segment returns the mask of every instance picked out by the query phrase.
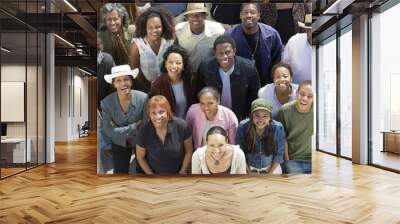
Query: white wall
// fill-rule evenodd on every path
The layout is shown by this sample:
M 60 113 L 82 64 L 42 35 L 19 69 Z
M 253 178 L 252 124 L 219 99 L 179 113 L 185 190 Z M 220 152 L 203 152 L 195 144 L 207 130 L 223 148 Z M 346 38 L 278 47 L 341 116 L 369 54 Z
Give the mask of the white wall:
M 4 81 L 16 82 L 14 81 L 23 82 L 27 83 L 25 79 L 26 73 L 26 68 L 28 73 L 29 74 L 36 73 L 36 67 L 30 66 L 25 67 L 25 65 L 11 64 L 5 64 L 1 66 L 1 80 Z M 25 137 L 25 130 L 26 122 L 7 122 L 7 137 Z M 35 102 L 34 106 L 36 107 L 36 89 L 27 88 L 28 92 L 27 93 L 27 102 L 28 106 L 32 106 L 34 105 L 29 105 L 31 102 Z M 27 113 L 28 121 L 36 121 L 36 113 Z M 36 81 L 30 81 L 29 85 L 36 85 Z M 7 110 L 7 108 L 0 108 L 3 110 Z M 32 125 L 27 126 L 32 128 Z M 28 133 L 28 137 L 30 137 L 29 132 Z M 36 129 L 36 125 L 34 128 Z M 31 91 L 28 90 L 33 90 Z
M 83 125 L 88 119 L 88 78 L 83 76 L 83 73 L 76 69 L 71 67 L 56 67 L 56 80 L 55 84 L 56 88 L 55 95 L 55 141 L 67 141 L 79 138 L 78 137 L 78 124 Z

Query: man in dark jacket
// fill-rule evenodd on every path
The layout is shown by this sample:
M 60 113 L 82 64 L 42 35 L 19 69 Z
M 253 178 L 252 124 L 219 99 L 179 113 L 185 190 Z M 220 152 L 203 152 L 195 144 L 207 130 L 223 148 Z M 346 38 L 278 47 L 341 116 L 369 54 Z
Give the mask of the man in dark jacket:
M 279 33 L 273 28 L 265 24 L 259 23 L 260 17 L 260 7 L 258 3 L 243 3 L 241 9 L 240 16 L 242 23 L 235 26 L 224 32 L 233 37 L 237 45 L 237 55 L 241 56 L 250 60 L 255 64 L 260 77 L 260 82 L 262 86 L 273 82 L 270 72 L 272 67 L 277 63 L 281 61 L 281 55 L 283 47 L 281 41 Z
M 248 116 L 250 108 L 250 103 L 257 98 L 257 94 L 260 87 L 260 83 L 257 71 L 254 65 L 249 60 L 236 55 L 236 44 L 232 37 L 226 35 L 222 35 L 215 40 L 213 48 L 215 57 L 214 57 L 202 62 L 198 70 L 197 83 L 197 91 L 206 86 L 210 86 L 216 88 L 221 94 L 221 105 L 228 107 L 235 113 L 239 121 L 242 120 Z

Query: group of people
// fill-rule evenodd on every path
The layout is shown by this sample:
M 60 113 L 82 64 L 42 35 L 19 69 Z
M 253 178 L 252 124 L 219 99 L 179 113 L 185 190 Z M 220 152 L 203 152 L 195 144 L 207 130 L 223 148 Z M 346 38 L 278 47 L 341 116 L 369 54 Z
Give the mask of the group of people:
M 284 48 L 279 33 L 272 27 L 260 22 L 262 7 L 257 3 L 244 3 L 240 5 L 240 23 L 226 30 L 222 24 L 206 19 L 210 13 L 204 3 L 189 3 L 182 15 L 188 20 L 175 25 L 174 19 L 168 11 L 157 7 L 146 8 L 136 19 L 135 31 L 130 34 L 126 9 L 119 3 L 106 3 L 101 10 L 101 24 L 105 26 L 98 33 L 98 76 L 101 117 L 100 138 L 101 159 L 104 172 L 156 174 L 219 174 L 274 173 L 280 165 L 282 173 L 311 173 L 311 137 L 313 133 L 313 94 L 310 71 L 305 68 L 312 57 L 303 59 L 305 54 L 299 53 L 299 45 L 290 41 L 301 35 L 310 48 L 310 22 L 306 15 L 305 20 L 298 23 L 306 32 L 293 35 Z

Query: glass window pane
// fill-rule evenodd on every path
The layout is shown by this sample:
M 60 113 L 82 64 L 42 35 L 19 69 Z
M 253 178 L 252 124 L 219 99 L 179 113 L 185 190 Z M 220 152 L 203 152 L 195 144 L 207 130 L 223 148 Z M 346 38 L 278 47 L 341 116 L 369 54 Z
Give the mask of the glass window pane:
M 45 163 L 45 86 L 45 62 L 46 58 L 45 45 L 45 35 L 41 33 L 39 35 L 38 55 L 39 59 L 38 68 L 38 122 L 38 164 L 42 164 Z
M 380 14 L 374 15 L 371 20 L 372 32 L 372 66 L 371 89 L 372 95 L 371 99 L 372 111 L 372 123 L 371 127 L 372 137 L 372 163 L 394 169 L 400 170 L 400 155 L 395 153 L 400 153 L 400 108 L 398 95 L 400 95 L 400 70 L 398 56 L 398 52 L 400 52 L 400 45 L 397 43 L 400 38 L 400 33 L 393 27 L 398 27 L 398 21 L 400 21 L 400 4 Z M 387 132 L 385 135 L 383 132 Z
M 22 32 L 18 33 L 1 33 L 1 46 L 9 50 L 7 51 L 1 50 L 1 107 L 1 121 L 6 133 L 2 133 L 1 146 L 1 169 L 2 178 L 26 170 L 25 165 L 26 161 L 30 161 L 30 141 L 26 142 L 25 100 L 26 82 L 26 32 Z
M 27 88 L 26 100 L 27 106 L 27 139 L 31 151 L 29 160 L 27 164 L 28 168 L 33 167 L 37 165 L 37 151 L 38 147 L 37 140 L 37 126 L 37 106 L 38 102 L 37 90 L 38 90 L 37 85 L 38 77 L 37 79 L 38 69 L 37 65 L 38 61 L 38 52 L 37 45 L 38 37 L 36 32 L 28 32 L 27 35 L 28 40 L 27 42 L 28 44 L 27 49 L 28 47 L 27 75 L 27 80 L 26 84 Z
M 333 40 L 325 44 L 321 45 L 318 49 L 319 52 L 318 57 L 318 110 L 318 128 L 319 126 L 318 135 L 318 146 L 320 150 L 326 151 L 332 153 L 336 153 L 336 39 Z
M 340 40 L 340 70 L 341 68 L 340 77 L 340 115 L 341 125 L 340 123 L 341 131 L 341 148 L 341 155 L 347 157 L 352 158 L 352 34 L 351 30 L 341 35 Z

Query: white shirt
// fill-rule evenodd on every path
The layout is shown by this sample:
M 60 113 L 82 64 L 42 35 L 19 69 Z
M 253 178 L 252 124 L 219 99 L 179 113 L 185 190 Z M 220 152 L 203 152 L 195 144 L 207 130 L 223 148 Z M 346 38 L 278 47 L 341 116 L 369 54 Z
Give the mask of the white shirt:
M 311 62 L 312 58 L 312 48 L 308 41 L 306 33 L 297 33 L 289 39 L 288 44 L 285 46 L 281 61 L 291 65 L 293 73 L 293 83 L 299 84 L 305 80 L 311 80 L 312 72 L 312 66 Z
M 197 70 L 201 62 L 205 58 L 213 56 L 213 44 L 215 40 L 218 36 L 223 35 L 225 31 L 224 27 L 220 23 L 208 20 L 204 20 L 205 26 L 203 33 L 196 35 L 191 32 L 189 23 L 187 22 L 178 23 L 175 27 L 177 37 L 180 45 L 188 51 L 189 57 L 189 61 L 193 72 L 197 72 Z
M 178 23 L 175 27 L 177 37 L 180 45 L 184 48 L 190 53 L 191 53 L 197 44 L 203 39 L 207 37 L 219 36 L 220 35 L 224 34 L 225 30 L 222 24 L 213 21 L 205 20 L 204 23 L 205 27 L 203 32 L 202 33 L 197 35 L 192 33 L 189 23 L 187 22 Z
M 199 148 L 193 153 L 192 158 L 192 174 L 210 174 L 209 169 L 208 169 L 205 157 L 207 146 L 202 146 L 204 147 Z M 240 147 L 239 145 L 232 145 L 234 150 L 232 159 L 231 166 L 230 174 L 246 174 L 246 161 L 244 153 Z
M 278 114 L 281 107 L 283 106 L 278 99 L 276 95 L 275 89 L 275 85 L 274 83 L 270 83 L 258 90 L 258 97 L 261 98 L 268 100 L 273 104 L 272 118 L 275 120 L 279 120 L 279 114 Z M 296 98 L 296 93 L 299 85 L 291 83 L 292 92 L 291 90 L 291 95 L 289 98 L 289 102 L 295 100 Z
M 161 43 L 160 48 L 157 55 L 155 54 L 150 45 L 145 38 L 133 38 L 132 40 L 136 45 L 139 51 L 140 57 L 140 68 L 143 74 L 146 78 L 149 81 L 153 81 L 157 78 L 158 78 L 161 73 L 160 70 L 160 64 L 162 63 L 163 57 L 164 54 L 168 47 L 172 45 L 174 41 L 175 40 L 166 40 L 163 38 L 161 38 Z

